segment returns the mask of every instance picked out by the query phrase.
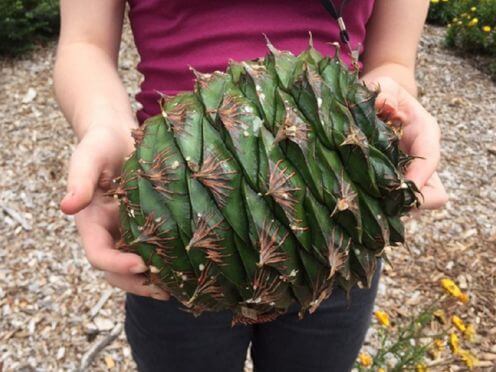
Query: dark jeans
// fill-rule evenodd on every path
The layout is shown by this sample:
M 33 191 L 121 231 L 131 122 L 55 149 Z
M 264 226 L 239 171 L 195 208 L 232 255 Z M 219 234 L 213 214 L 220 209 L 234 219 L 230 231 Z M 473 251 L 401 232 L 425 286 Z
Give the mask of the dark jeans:
M 204 313 L 196 319 L 188 313 L 178 309 L 179 303 L 174 299 L 164 302 L 128 294 L 126 304 L 126 320 L 125 327 L 128 340 L 131 346 L 133 355 L 140 371 L 189 372 L 242 372 L 248 346 L 252 342 L 252 356 L 255 372 L 345 372 L 351 369 L 362 345 L 370 323 L 383 261 L 379 259 L 380 268 L 376 272 L 371 289 L 352 288 L 351 303 L 348 309 L 344 292 L 337 287 L 329 299 L 323 302 L 315 313 L 306 315 L 302 321 L 298 319 L 296 306 L 272 322 L 249 326 L 239 325 L 231 328 L 230 322 L 231 318 L 228 312 Z

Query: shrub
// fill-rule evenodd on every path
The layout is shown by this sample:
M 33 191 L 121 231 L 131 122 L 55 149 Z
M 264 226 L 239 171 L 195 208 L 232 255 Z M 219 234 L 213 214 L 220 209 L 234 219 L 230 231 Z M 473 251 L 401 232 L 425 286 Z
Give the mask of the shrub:
M 481 53 L 491 55 L 496 55 L 496 0 L 482 0 L 475 2 L 470 8 L 454 17 L 448 25 L 446 38 L 446 42 L 449 47 L 455 47 L 463 51 L 470 52 Z
M 431 0 L 427 20 L 428 23 L 432 24 L 441 25 L 445 25 L 449 23 L 457 14 L 460 14 L 470 1 L 450 0 Z
M 45 40 L 58 34 L 59 26 L 59 11 L 58 0 L 0 0 L 0 28 L 2 35 L 0 39 L 0 54 L 5 55 L 15 55 L 31 49 L 34 43 Z
M 447 46 L 462 52 L 476 54 L 485 54 L 491 56 L 496 56 L 496 0 L 431 0 L 427 22 L 432 24 L 447 25 L 447 30 L 445 40 Z M 496 79 L 496 62 L 481 62 L 479 67 Z

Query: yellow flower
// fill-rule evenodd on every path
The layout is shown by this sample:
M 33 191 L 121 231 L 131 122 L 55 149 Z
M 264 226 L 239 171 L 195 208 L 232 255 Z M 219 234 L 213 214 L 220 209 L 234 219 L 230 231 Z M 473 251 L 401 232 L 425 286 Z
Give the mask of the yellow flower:
M 457 295 L 458 300 L 459 300 L 463 303 L 465 304 L 468 303 L 469 299 L 468 294 L 464 293 L 461 293 L 458 297 Z
M 445 347 L 445 341 L 441 339 L 435 339 L 434 341 L 434 345 L 437 350 L 442 351 Z
M 476 8 L 478 7 L 475 6 L 471 7 L 470 11 L 471 10 L 473 12 L 474 12 L 478 9 Z
M 381 367 L 382 368 L 378 368 L 377 372 L 386 372 L 386 370 L 385 369 Z
M 458 286 L 450 279 L 448 278 L 445 278 L 441 279 L 441 286 L 450 294 L 455 297 L 457 297 L 462 293 Z
M 372 357 L 369 354 L 362 352 L 359 355 L 359 361 L 361 365 L 365 367 L 369 367 L 371 366 L 373 361 Z
M 478 365 L 478 359 L 470 352 L 466 350 L 460 350 L 458 354 L 467 367 L 471 370 L 476 366 Z
M 415 366 L 415 371 L 418 372 L 427 372 L 427 368 L 424 363 L 420 363 Z
M 434 317 L 435 317 L 443 324 L 447 324 L 446 315 L 443 309 L 438 309 L 433 312 Z
M 458 354 L 461 349 L 460 348 L 459 340 L 458 336 L 454 333 L 452 333 L 449 335 L 449 339 L 450 347 L 451 349 L 454 354 Z
M 445 347 L 445 342 L 441 339 L 434 339 L 433 346 L 433 347 L 428 350 L 429 354 L 433 357 L 432 358 L 436 360 L 437 359 L 441 356 L 441 354 Z
M 475 335 L 476 333 L 473 325 L 471 324 L 467 324 L 469 325 L 466 325 L 464 332 L 463 330 L 464 337 L 465 337 L 467 341 L 472 342 L 475 340 Z
M 478 18 L 473 18 L 468 24 L 469 28 L 470 27 L 474 26 L 478 24 Z
M 390 324 L 390 322 L 388 314 L 386 312 L 379 310 L 375 312 L 375 317 L 376 317 L 382 326 L 388 327 Z
M 431 3 L 435 3 L 433 4 L 439 3 L 439 0 L 431 0 Z
M 484 32 L 489 33 L 491 31 L 491 27 L 486 25 L 487 26 L 483 26 L 482 29 Z
M 465 333 L 466 327 L 462 319 L 456 315 L 453 315 L 451 319 L 452 324 L 460 331 Z
M 461 302 L 466 303 L 468 302 L 468 296 L 465 292 L 464 294 L 460 289 L 451 279 L 447 278 L 443 278 L 442 280 L 441 278 L 441 285 L 448 293 L 454 297 L 458 298 Z

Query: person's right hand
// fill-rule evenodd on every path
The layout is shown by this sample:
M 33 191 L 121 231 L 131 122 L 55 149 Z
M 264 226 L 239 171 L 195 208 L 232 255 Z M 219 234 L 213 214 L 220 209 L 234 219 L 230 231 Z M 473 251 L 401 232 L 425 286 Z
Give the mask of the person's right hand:
M 70 215 L 75 214 L 76 224 L 81 237 L 86 256 L 92 266 L 100 270 L 104 271 L 107 281 L 112 285 L 134 294 L 151 297 L 162 300 L 167 300 L 170 295 L 153 285 L 144 285 L 145 279 L 142 273 L 149 269 L 137 254 L 121 252 L 115 248 L 115 244 L 119 237 L 118 201 L 103 194 L 110 189 L 112 179 L 120 175 L 123 159 L 132 152 L 134 147 L 129 128 L 100 125 L 89 128 L 75 150 L 71 158 L 68 180 L 68 192 L 61 202 L 60 207 L 63 212 Z

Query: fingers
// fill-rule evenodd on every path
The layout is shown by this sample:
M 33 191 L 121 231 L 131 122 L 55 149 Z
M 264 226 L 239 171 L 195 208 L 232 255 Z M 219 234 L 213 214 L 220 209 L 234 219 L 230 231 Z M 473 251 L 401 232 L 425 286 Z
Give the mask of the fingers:
M 421 192 L 425 198 L 422 201 L 420 208 L 425 209 L 436 209 L 440 208 L 446 204 L 448 200 L 448 195 L 436 171 L 422 189 Z
M 408 154 L 412 156 L 416 157 L 409 165 L 406 172 L 405 177 L 413 181 L 417 186 L 421 190 L 432 176 L 436 170 L 440 159 L 440 132 L 436 120 L 419 105 L 416 115 L 411 115 L 407 124 L 404 130 L 404 135 Z
M 395 93 L 394 88 L 390 88 L 380 93 L 376 100 L 376 105 L 381 110 L 378 115 L 383 115 L 394 122 L 397 121 L 403 124 L 404 131 L 400 144 L 405 151 L 410 155 L 416 157 L 410 164 L 407 170 L 405 177 L 413 181 L 417 186 L 421 190 L 436 170 L 440 157 L 440 132 L 439 127 L 436 121 L 414 97 L 407 93 L 402 91 Z
M 148 270 L 148 268 L 140 257 L 135 254 L 122 252 L 114 248 L 114 241 L 108 230 L 99 221 L 95 221 L 88 215 L 91 211 L 85 210 L 79 213 L 83 215 L 78 215 L 76 221 L 79 232 L 83 242 L 86 256 L 91 265 L 97 269 L 109 272 L 121 274 L 133 274 L 142 273 Z
M 406 153 L 414 157 L 406 170 L 405 178 L 413 181 L 425 197 L 421 207 L 430 209 L 442 207 L 447 201 L 447 195 L 439 178 L 435 173 L 440 157 L 440 130 L 436 121 L 416 99 L 391 78 L 387 77 L 381 77 L 372 80 L 369 78 L 368 84 L 378 84 L 379 92 L 375 104 L 378 115 L 384 120 L 390 120 L 393 124 L 402 123 L 403 133 L 400 142 L 400 148 Z
M 151 297 L 158 300 L 167 300 L 170 298 L 169 294 L 153 284 L 149 285 L 144 285 L 146 278 L 142 275 L 119 274 L 106 272 L 105 275 L 107 280 L 111 285 L 122 289 L 127 292 L 135 294 L 140 296 Z
M 378 116 L 385 121 L 390 121 L 399 123 L 403 123 L 407 119 L 406 114 L 400 109 L 399 105 L 400 86 L 392 79 L 387 77 L 383 77 L 378 80 L 367 81 L 367 85 L 373 90 L 378 89 L 379 93 L 375 101 L 375 106 Z
M 380 93 L 376 100 L 376 108 L 379 110 L 378 115 L 386 119 L 396 122 L 405 124 L 403 144 L 406 144 L 406 152 L 410 155 L 417 157 L 410 164 L 405 176 L 416 184 L 419 189 L 422 189 L 425 184 L 435 171 L 440 158 L 440 135 L 439 128 L 436 121 L 421 105 L 417 100 L 412 97 L 407 97 L 409 110 L 407 111 L 399 109 L 397 97 L 390 93 Z
M 399 124 L 405 122 L 407 119 L 406 114 L 399 109 L 398 99 L 394 95 L 389 93 L 381 92 L 377 97 L 375 102 L 375 106 L 378 116 L 382 119 L 386 121 L 391 121 Z
M 104 161 L 98 150 L 91 136 L 84 138 L 77 147 L 71 158 L 69 169 L 68 184 L 67 188 L 68 192 L 61 202 L 60 207 L 63 212 L 67 214 L 74 214 L 85 208 L 91 202 L 101 174 L 104 165 Z
M 170 296 L 159 288 L 153 285 L 144 285 L 145 279 L 144 275 L 138 275 L 148 270 L 148 268 L 140 257 L 136 254 L 121 252 L 115 248 L 114 239 L 111 234 L 112 226 L 115 222 L 116 216 L 115 211 L 111 206 L 103 204 L 103 201 L 97 197 L 89 207 L 80 212 L 76 216 L 76 224 L 84 246 L 86 256 L 91 265 L 100 270 L 104 271 L 109 283 L 128 292 L 143 296 L 148 296 L 160 300 L 167 300 Z

